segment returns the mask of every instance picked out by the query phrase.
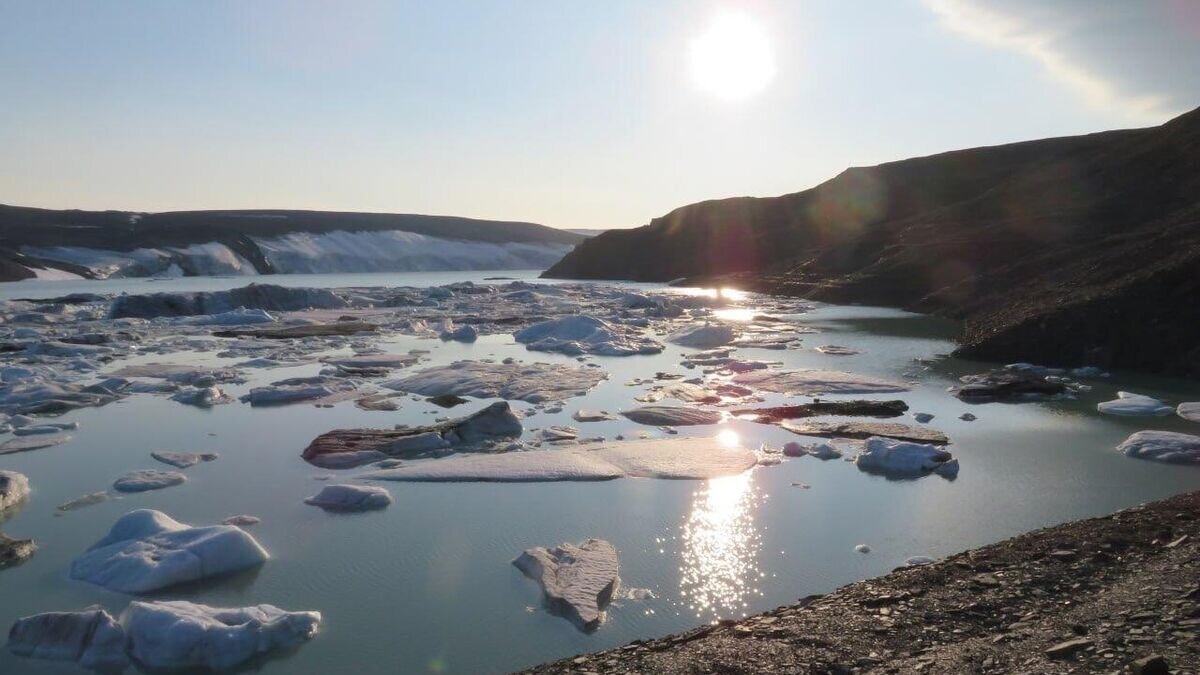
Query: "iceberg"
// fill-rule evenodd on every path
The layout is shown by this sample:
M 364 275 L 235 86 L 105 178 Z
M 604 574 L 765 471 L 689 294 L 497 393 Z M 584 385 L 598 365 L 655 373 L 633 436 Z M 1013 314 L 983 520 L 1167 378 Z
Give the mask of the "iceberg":
M 591 316 L 575 315 L 540 322 L 514 333 L 515 340 L 526 345 L 527 349 L 535 351 L 556 352 L 572 355 L 590 354 L 609 356 L 626 356 L 642 354 L 655 354 L 663 351 L 663 344 L 645 337 L 639 331 L 630 331 Z
M 341 484 L 334 484 L 325 486 L 318 494 L 304 500 L 306 504 L 317 506 L 330 511 L 363 511 L 386 508 L 392 501 L 390 494 L 383 488 L 372 486 L 364 486 Z
M 7 646 L 11 652 L 22 657 L 47 660 L 72 661 L 84 668 L 100 670 L 110 669 L 119 670 L 130 665 L 125 649 L 126 635 L 123 627 L 103 609 L 92 608 L 87 610 L 74 612 L 47 612 L 18 619 L 9 630 Z
M 893 476 L 919 476 L 932 472 L 936 472 L 950 479 L 957 474 L 957 461 L 945 450 L 932 445 L 895 440 L 889 438 L 873 437 L 866 440 L 865 448 L 855 459 L 856 465 L 863 470 Z M 955 462 L 946 469 L 941 468 L 952 462 Z
M 806 369 L 796 370 L 757 370 L 736 375 L 733 379 L 734 383 L 755 389 L 791 395 L 813 396 L 831 394 L 863 394 L 903 392 L 910 390 L 907 385 L 882 378 L 837 371 Z
M 176 521 L 160 511 L 141 509 L 126 514 L 116 521 L 108 534 L 73 561 L 70 567 L 70 578 L 86 581 L 115 591 L 129 593 L 146 593 L 181 583 L 200 580 L 257 566 L 269 558 L 267 551 L 251 536 L 239 528 L 226 525 L 194 527 Z
M 734 341 L 737 337 L 736 333 L 732 327 L 720 324 L 708 324 L 704 325 L 691 326 L 680 329 L 667 336 L 666 340 L 671 343 L 687 347 L 706 349 L 724 346 Z
M 543 596 L 550 610 L 571 620 L 583 631 L 595 630 L 604 619 L 604 610 L 611 601 L 620 584 L 618 573 L 619 564 L 616 548 L 608 541 L 592 538 L 578 544 L 565 543 L 550 549 L 539 547 L 527 549 L 512 563 L 528 577 L 538 582 L 543 590 Z
M 1200 464 L 1200 436 L 1166 431 L 1140 431 L 1131 435 L 1116 448 L 1130 457 L 1177 464 Z
M 755 466 L 759 460 L 753 451 L 743 448 L 728 448 L 715 439 L 680 438 L 586 443 L 554 449 L 490 454 L 461 455 L 409 464 L 397 468 L 371 472 L 361 475 L 361 479 L 418 482 L 533 482 L 610 480 L 624 477 L 697 480 L 739 474 Z
M 1157 399 L 1148 396 L 1122 391 L 1118 391 L 1116 399 L 1097 404 L 1097 411 L 1111 415 L 1130 416 L 1163 416 L 1172 414 L 1174 409 Z

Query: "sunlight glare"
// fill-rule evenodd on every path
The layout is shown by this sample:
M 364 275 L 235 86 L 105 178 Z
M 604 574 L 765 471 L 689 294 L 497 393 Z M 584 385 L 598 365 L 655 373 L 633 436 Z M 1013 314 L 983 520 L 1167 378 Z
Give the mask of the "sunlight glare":
M 691 71 L 693 82 L 702 90 L 719 98 L 733 101 L 746 99 L 763 91 L 775 77 L 775 65 L 767 32 L 760 21 L 743 11 L 724 10 L 715 14 L 704 31 L 691 42 Z
M 721 445 L 726 448 L 736 448 L 741 446 L 740 438 L 737 432 L 731 429 L 726 429 L 719 432 L 716 438 Z

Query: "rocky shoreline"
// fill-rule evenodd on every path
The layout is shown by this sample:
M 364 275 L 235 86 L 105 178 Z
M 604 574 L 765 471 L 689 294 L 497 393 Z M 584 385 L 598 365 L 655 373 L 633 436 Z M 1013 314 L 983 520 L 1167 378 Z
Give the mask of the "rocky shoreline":
M 523 672 L 544 674 L 575 673 L 1119 673 L 1195 675 L 1200 666 L 1200 491 L 1106 515 L 1043 529 L 916 567 L 909 567 L 739 621 L 724 621 L 660 639 L 637 641 L 620 648 L 542 665 Z

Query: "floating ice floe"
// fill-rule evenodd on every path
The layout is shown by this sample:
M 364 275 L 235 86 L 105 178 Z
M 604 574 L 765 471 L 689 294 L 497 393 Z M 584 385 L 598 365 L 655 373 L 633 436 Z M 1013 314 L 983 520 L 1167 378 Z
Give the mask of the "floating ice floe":
M 459 361 L 447 365 L 427 368 L 405 378 L 385 382 L 380 385 L 386 388 L 427 396 L 453 395 L 480 398 L 500 398 L 538 403 L 583 395 L 608 376 L 600 370 L 545 363 L 496 363 L 481 361 Z
M 793 433 L 800 435 L 860 439 L 876 436 L 908 441 L 941 445 L 947 444 L 949 440 L 947 436 L 938 430 L 890 422 L 857 422 L 811 421 L 795 422 L 785 421 L 779 426 Z
M 1148 396 L 1122 391 L 1118 391 L 1116 399 L 1097 404 L 1097 411 L 1111 415 L 1130 416 L 1163 416 L 1172 414 L 1175 410 L 1161 401 Z
M 30 487 L 28 478 L 24 475 L 15 471 L 0 470 L 0 513 L 10 508 L 25 500 L 30 495 Z
M 918 476 L 933 472 L 947 478 L 952 478 L 958 474 L 958 463 L 949 452 L 936 446 L 895 440 L 888 438 L 873 437 L 866 440 L 865 448 L 855 459 L 856 466 L 866 471 L 895 476 Z
M 75 662 L 82 667 L 99 670 L 119 670 L 128 666 L 131 659 L 150 669 L 199 668 L 221 670 L 233 667 L 256 655 L 296 646 L 314 637 L 321 621 L 320 612 L 287 612 L 271 605 L 262 605 L 240 608 L 217 608 L 183 601 L 134 602 L 127 607 L 119 622 L 101 608 L 73 612 L 48 612 L 18 619 L 9 631 L 8 648 L 21 657 Z
M 325 485 L 318 494 L 304 500 L 306 504 L 317 506 L 330 511 L 338 511 L 347 512 L 372 510 L 386 508 L 392 501 L 390 494 L 384 489 L 379 487 L 342 484 Z
M 155 451 L 150 453 L 152 458 L 164 463 L 181 469 L 185 469 L 202 462 L 206 462 L 215 461 L 218 457 L 217 453 L 196 453 L 164 451 Z
M 786 456 L 797 457 L 801 457 L 807 455 L 815 457 L 821 460 L 829 460 L 837 458 L 841 458 L 843 453 L 833 445 L 828 443 L 818 443 L 807 445 L 802 445 L 793 441 L 784 445 L 783 451 Z
M 1189 421 L 1200 423 L 1200 402 L 1185 402 L 1179 404 L 1176 410 L 1178 416 Z
M 829 344 L 816 347 L 816 351 L 828 355 L 847 356 L 860 354 L 860 351 L 855 349 L 838 345 Z
M 1200 464 L 1200 436 L 1166 431 L 1140 431 L 1131 435 L 1116 448 L 1125 454 L 1131 457 L 1175 464 Z
M 211 315 L 234 311 L 240 308 L 273 311 L 295 311 L 313 308 L 324 309 L 335 309 L 348 307 L 346 300 L 330 290 L 313 288 L 293 288 L 267 284 L 250 284 L 244 287 L 224 291 L 208 292 L 180 292 L 117 296 L 110 308 L 109 317 L 114 319 L 126 317 L 142 318 Z
M 183 474 L 173 471 L 147 470 L 139 470 L 124 475 L 114 481 L 113 488 L 119 492 L 131 493 L 162 489 L 184 483 L 187 479 Z
M 61 513 L 69 512 L 108 501 L 111 496 L 105 491 L 87 494 L 59 505 L 56 510 Z
M 742 473 L 758 464 L 756 453 L 744 448 L 728 448 L 715 439 L 682 438 L 678 439 L 650 439 L 591 443 L 546 450 L 489 454 L 462 455 L 408 464 L 398 468 L 362 474 L 362 479 L 422 482 L 529 482 L 610 480 L 620 478 L 705 479 Z
M 209 408 L 213 406 L 232 402 L 232 398 L 215 385 L 206 387 L 194 387 L 178 391 L 172 395 L 171 399 L 183 404 L 204 408 Z
M 298 646 L 316 635 L 323 617 L 316 611 L 286 611 L 269 604 L 237 608 L 219 608 L 183 601 L 135 602 L 122 614 L 121 621 L 126 630 L 128 653 L 139 663 L 149 667 L 162 669 L 201 668 L 216 670 L 232 668 L 255 656 Z
M 350 468 L 390 458 L 409 458 L 441 453 L 451 450 L 473 450 L 484 449 L 499 440 L 519 437 L 524 429 L 507 402 L 496 402 L 466 417 L 426 427 L 404 427 L 393 429 L 342 429 L 329 431 L 317 437 L 302 453 L 302 457 L 314 465 L 332 469 Z
M 410 354 L 370 354 L 347 357 L 325 359 L 324 362 L 329 364 L 348 374 L 365 374 L 369 375 L 382 374 L 389 370 L 408 367 L 418 362 L 418 356 Z
M 736 331 L 731 326 L 720 324 L 706 324 L 681 328 L 667 336 L 666 341 L 681 346 L 708 349 L 724 346 L 734 341 L 737 337 Z
M 890 393 L 908 391 L 909 387 L 901 383 L 881 378 L 839 371 L 801 369 L 797 370 L 757 370 L 736 375 L 732 380 L 737 384 L 756 389 L 792 395 L 806 395 Z
M 303 402 L 314 403 L 330 403 L 354 397 L 357 387 L 356 383 L 348 379 L 321 375 L 315 376 L 290 378 L 274 382 L 269 386 L 252 388 L 249 393 L 241 396 L 239 400 L 252 406 L 265 406 L 284 405 Z
M 655 406 L 651 405 L 620 412 L 623 416 L 637 423 L 652 426 L 680 426 L 717 424 L 722 420 L 721 412 L 689 407 L 669 406 Z
M 80 667 L 97 670 L 120 670 L 130 665 L 126 651 L 126 636 L 124 628 L 107 612 L 99 608 L 75 612 L 47 612 L 18 619 L 9 630 L 7 648 L 18 656 L 37 659 L 76 662 Z
M 251 536 L 237 527 L 225 525 L 194 527 L 176 521 L 160 511 L 143 509 L 129 512 L 116 521 L 108 534 L 71 563 L 70 578 L 86 581 L 115 591 L 129 593 L 146 593 L 180 583 L 200 580 L 257 566 L 269 559 L 267 551 Z
M 273 323 L 277 321 L 275 317 L 264 309 L 251 309 L 240 307 L 229 311 L 205 315 L 189 316 L 179 321 L 184 325 L 215 325 L 224 326 Z
M 0 443 L 0 455 L 36 450 L 59 445 L 65 443 L 71 439 L 71 435 L 61 434 L 52 434 L 50 435 L 38 435 L 13 438 Z
M 513 561 L 513 565 L 542 587 L 544 600 L 551 612 L 566 617 L 584 631 L 594 631 L 603 621 L 605 612 L 620 584 L 618 554 L 612 543 L 599 539 L 589 539 L 578 544 L 567 543 L 551 548 L 538 547 L 527 549 Z
M 12 414 L 37 415 L 55 415 L 86 407 L 99 407 L 118 400 L 120 397 L 116 392 L 98 385 L 86 385 L 69 383 L 40 382 L 35 380 L 16 384 L 0 390 L 0 412 Z
M 575 411 L 572 416 L 575 421 L 583 423 L 594 422 L 611 421 L 617 418 L 605 411 L 583 409 Z
M 643 354 L 656 354 L 663 350 L 663 344 L 644 336 L 638 331 L 626 329 L 591 316 L 577 315 L 548 320 L 534 324 L 514 333 L 514 339 L 534 351 L 558 352 L 570 355 L 591 354 L 609 356 L 625 356 Z
M 222 524 L 243 527 L 251 526 L 260 523 L 261 519 L 255 516 L 243 514 L 232 516 L 225 518 L 222 522 Z

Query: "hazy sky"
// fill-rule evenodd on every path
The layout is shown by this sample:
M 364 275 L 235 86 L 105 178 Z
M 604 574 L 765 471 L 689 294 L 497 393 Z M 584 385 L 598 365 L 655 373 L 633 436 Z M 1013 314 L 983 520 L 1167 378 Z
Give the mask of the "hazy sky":
M 691 201 L 735 195 L 774 195 L 808 188 L 845 168 L 962 147 L 1159 123 L 1200 103 L 1200 1 L 1041 0 L 733 0 L 712 2 L 655 0 L 430 0 L 426 2 L 0 0 L 0 204 L 143 210 L 251 207 L 420 212 L 535 221 L 559 227 L 632 227 Z

